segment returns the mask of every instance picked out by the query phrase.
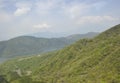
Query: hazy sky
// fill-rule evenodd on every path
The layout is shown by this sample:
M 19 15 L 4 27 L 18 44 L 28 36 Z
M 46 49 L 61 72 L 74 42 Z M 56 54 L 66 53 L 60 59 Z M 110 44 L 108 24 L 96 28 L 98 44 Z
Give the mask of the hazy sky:
M 0 0 L 0 40 L 2 40 L 26 34 L 29 34 L 37 32 L 44 32 L 50 31 L 48 32 L 53 32 L 57 33 L 58 32 L 62 32 L 70 34 L 80 33 L 95 32 L 100 32 L 105 30 L 112 26 L 120 23 L 120 0 Z

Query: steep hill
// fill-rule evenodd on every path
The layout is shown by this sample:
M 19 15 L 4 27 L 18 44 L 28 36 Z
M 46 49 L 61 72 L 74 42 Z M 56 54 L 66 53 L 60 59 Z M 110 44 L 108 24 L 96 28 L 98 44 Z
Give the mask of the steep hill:
M 69 37 L 71 38 L 66 37 L 60 38 L 39 38 L 28 36 L 23 36 L 11 39 L 7 41 L 4 41 L 0 42 L 0 57 L 12 57 L 26 55 L 33 55 L 37 54 L 51 51 L 60 49 L 68 45 L 69 45 L 74 42 L 82 38 L 90 38 L 95 36 L 99 33 L 93 33 L 95 34 L 87 33 L 89 34 L 79 35 L 74 35 L 74 37 Z M 84 36 L 84 35 L 88 35 L 89 36 Z
M 116 25 L 118 26 L 113 27 L 110 29 L 100 34 L 100 35 L 93 39 L 83 39 L 63 49 L 52 53 L 48 53 L 40 56 L 40 55 L 28 57 L 24 57 L 16 59 L 10 60 L 1 65 L 0 66 L 0 73 L 5 79 L 11 83 L 120 83 L 120 25 Z

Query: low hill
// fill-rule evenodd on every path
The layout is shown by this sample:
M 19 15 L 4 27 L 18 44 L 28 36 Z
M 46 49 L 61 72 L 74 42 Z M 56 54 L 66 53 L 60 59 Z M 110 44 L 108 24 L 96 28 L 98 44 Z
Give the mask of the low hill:
M 120 83 L 120 25 L 117 25 L 106 31 L 102 33 L 93 39 L 83 39 L 61 50 L 55 52 L 49 53 L 43 54 L 45 55 L 41 55 L 26 57 L 22 57 L 17 59 L 13 59 L 6 62 L 0 65 L 0 73 L 5 79 L 11 83 Z
M 68 45 L 69 45 L 74 42 L 82 38 L 90 38 L 95 36 L 99 33 L 93 33 L 95 34 L 87 33 L 89 34 L 84 34 L 83 36 L 83 34 L 75 36 L 77 35 L 74 35 L 74 37 L 68 38 L 69 37 L 57 38 L 39 38 L 28 36 L 23 36 L 11 39 L 7 41 L 4 41 L 0 42 L 0 57 L 12 57 L 26 55 L 33 55 L 41 53 L 43 53 L 51 51 L 60 49 Z M 87 36 L 84 35 L 89 35 Z

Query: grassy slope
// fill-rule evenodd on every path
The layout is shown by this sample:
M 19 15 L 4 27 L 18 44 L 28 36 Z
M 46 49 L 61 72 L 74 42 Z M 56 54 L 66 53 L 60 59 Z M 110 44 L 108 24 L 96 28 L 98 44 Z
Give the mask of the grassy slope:
M 120 83 L 120 37 L 120 25 L 118 25 L 116 26 L 105 32 L 104 32 L 95 38 L 90 40 L 86 39 L 81 40 L 72 45 L 61 50 L 56 52 L 50 53 L 40 56 L 35 56 L 23 58 L 16 59 L 9 61 L 6 62 L 0 66 L 0 73 L 4 75 L 6 75 L 6 79 L 12 83 Z M 21 71 L 22 76 L 18 75 L 16 72 L 12 71 L 17 69 L 20 69 Z M 27 71 L 31 71 L 32 72 L 29 76 L 25 76 L 27 75 Z

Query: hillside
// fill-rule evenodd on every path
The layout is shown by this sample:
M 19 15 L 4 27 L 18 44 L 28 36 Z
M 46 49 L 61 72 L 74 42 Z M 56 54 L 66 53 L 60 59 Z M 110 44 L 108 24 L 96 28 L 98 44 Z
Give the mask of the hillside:
M 33 55 L 41 53 L 43 53 L 51 51 L 60 49 L 68 45 L 69 45 L 74 42 L 82 38 L 91 38 L 97 35 L 99 33 L 93 33 L 95 34 L 87 33 L 89 34 L 79 35 L 74 35 L 74 37 L 69 37 L 71 38 L 66 37 L 60 38 L 39 38 L 28 36 L 23 36 L 11 39 L 7 41 L 4 41 L 0 42 L 0 57 L 12 57 L 26 55 Z M 89 36 L 84 36 L 84 35 L 88 35 Z
M 61 50 L 54 52 L 45 54 L 40 56 L 38 54 L 37 56 L 23 57 L 17 59 L 13 59 L 8 61 L 1 65 L 0 66 L 0 73 L 5 79 L 11 83 L 120 83 L 120 25 L 118 25 L 102 33 L 98 36 L 93 39 L 83 39 Z
M 86 38 L 92 38 L 98 35 L 100 33 L 94 32 L 89 32 L 85 34 L 74 34 L 66 37 L 66 39 L 69 39 L 73 41 Z

